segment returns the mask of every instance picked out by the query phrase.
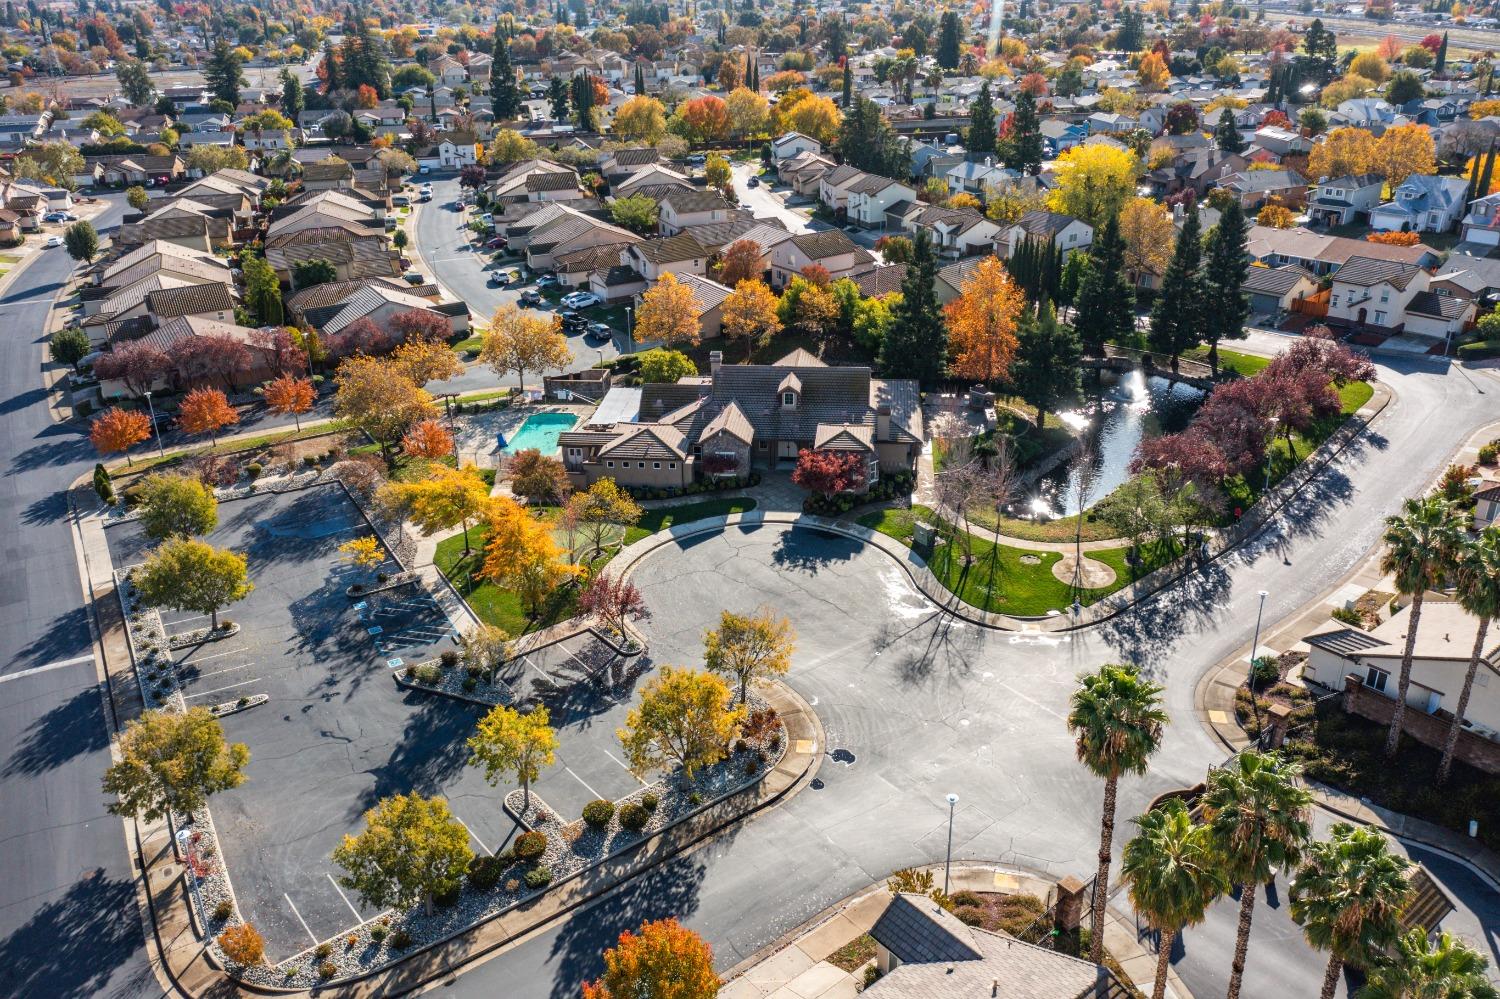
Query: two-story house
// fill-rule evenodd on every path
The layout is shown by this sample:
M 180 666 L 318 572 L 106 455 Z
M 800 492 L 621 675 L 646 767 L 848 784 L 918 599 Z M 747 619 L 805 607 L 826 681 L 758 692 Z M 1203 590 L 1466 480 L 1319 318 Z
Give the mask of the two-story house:
M 1093 228 L 1088 223 L 1068 215 L 1044 210 L 1035 210 L 1026 213 L 1014 224 L 1002 233 L 1001 238 L 1007 245 L 1005 257 L 1012 257 L 1024 240 L 1031 239 L 1057 246 L 1065 258 L 1073 252 L 1087 249 L 1092 245 Z
M 915 201 L 918 192 L 906 183 L 873 174 L 866 174 L 847 188 L 846 212 L 848 220 L 865 228 L 884 228 L 887 223 L 886 212 L 899 203 L 910 203 Z
M 949 209 L 918 202 L 906 202 L 892 208 L 889 216 L 892 225 L 914 235 L 923 229 L 929 233 L 935 250 L 941 255 L 951 258 L 993 253 L 997 242 L 1001 235 L 1001 225 L 972 209 Z
M 822 145 L 818 140 L 794 131 L 783 134 L 771 142 L 772 162 L 777 165 L 801 153 L 808 152 L 816 154 L 822 153 Z
M 1368 217 L 1379 204 L 1384 182 L 1380 175 L 1371 173 L 1319 180 L 1308 199 L 1308 213 L 1313 223 L 1331 226 L 1347 225 Z
M 728 221 L 748 214 L 732 206 L 719 191 L 710 189 L 682 188 L 669 190 L 658 199 L 659 214 L 658 221 L 659 231 L 666 236 L 675 235 L 688 226 Z
M 819 264 L 827 270 L 833 279 L 852 275 L 873 265 L 874 259 L 870 253 L 853 242 L 842 230 L 833 229 L 796 235 L 779 243 L 771 249 L 771 287 L 778 290 L 784 287 L 808 265 Z
M 1462 218 L 1462 241 L 1484 247 L 1494 247 L 1500 244 L 1500 193 L 1496 193 L 1470 201 L 1468 213 Z
M 1464 178 L 1413 174 L 1393 191 L 1393 200 L 1377 207 L 1371 212 L 1370 226 L 1378 231 L 1421 232 L 1449 232 L 1457 225 L 1465 212 L 1468 182 Z

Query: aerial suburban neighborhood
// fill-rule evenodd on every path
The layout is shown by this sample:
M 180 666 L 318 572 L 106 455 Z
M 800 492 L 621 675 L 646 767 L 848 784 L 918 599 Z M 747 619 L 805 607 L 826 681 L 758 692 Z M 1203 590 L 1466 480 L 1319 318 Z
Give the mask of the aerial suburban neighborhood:
M 1239 999 L 1483 999 L 1500 995 L 1500 28 L 1497 3 L 1321 0 L 901 3 L 824 0 L 187 2 L 28 0 L 3 7 L 0 104 L 0 521 L 9 582 L 0 586 L 0 997 L 499 995 L 516 999 Z

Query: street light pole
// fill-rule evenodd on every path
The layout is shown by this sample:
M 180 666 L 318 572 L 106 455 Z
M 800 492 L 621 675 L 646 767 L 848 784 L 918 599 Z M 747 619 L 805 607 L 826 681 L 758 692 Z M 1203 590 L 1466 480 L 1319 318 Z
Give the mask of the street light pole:
M 152 391 L 148 390 L 144 393 L 148 403 L 148 410 L 158 446 L 159 457 L 164 458 L 164 450 L 161 439 L 160 429 L 156 422 L 154 414 L 154 405 L 152 402 Z
M 1257 652 L 1265 602 L 1268 595 L 1268 590 L 1258 590 L 1259 603 L 1252 647 L 1250 651 L 1250 672 L 1248 682 L 1251 702 L 1257 730 L 1257 746 L 1260 742 L 1263 735 L 1258 706 L 1258 699 L 1256 695 L 1256 682 L 1255 675 Z
M 954 810 L 959 799 L 956 793 L 949 793 L 945 798 L 950 807 L 950 811 L 947 850 L 945 861 L 944 894 L 948 894 L 950 879 Z

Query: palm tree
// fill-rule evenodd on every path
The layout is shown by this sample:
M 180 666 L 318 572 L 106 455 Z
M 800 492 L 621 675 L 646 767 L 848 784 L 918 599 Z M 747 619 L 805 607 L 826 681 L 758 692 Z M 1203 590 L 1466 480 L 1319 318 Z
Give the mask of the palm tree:
M 1500 999 L 1500 993 L 1490 982 L 1486 973 L 1488 962 L 1480 953 L 1445 932 L 1440 933 L 1435 942 L 1429 942 L 1426 930 L 1417 926 L 1397 941 L 1397 959 L 1373 970 L 1367 983 L 1356 994 L 1356 999 Z
M 1077 758 L 1105 782 L 1100 848 L 1092 901 L 1091 926 L 1091 960 L 1100 964 L 1103 948 L 1103 924 L 1119 778 L 1125 773 L 1144 774 L 1149 757 L 1158 749 L 1168 717 L 1161 705 L 1161 686 L 1140 677 L 1134 666 L 1105 664 L 1097 673 L 1081 675 L 1079 689 L 1073 693 L 1067 723 L 1075 738 Z
M 1129 885 L 1129 896 L 1133 906 L 1159 934 L 1158 957 L 1152 999 L 1163 999 L 1173 943 L 1181 929 L 1201 923 L 1210 904 L 1228 888 L 1209 846 L 1206 827 L 1195 825 L 1186 806 L 1180 799 L 1172 798 L 1135 820 L 1140 832 L 1126 844 L 1123 853 L 1122 874 Z
M 1238 929 L 1227 999 L 1238 999 L 1258 886 L 1271 880 L 1276 872 L 1296 865 L 1311 836 L 1309 817 L 1312 794 L 1299 784 L 1300 768 L 1275 752 L 1264 753 L 1246 749 L 1224 767 L 1210 772 L 1202 802 L 1210 839 L 1227 878 L 1239 887 L 1241 895 Z
M 1369 969 L 1400 936 L 1400 914 L 1412 890 L 1405 874 L 1410 864 L 1404 857 L 1389 852 L 1386 837 L 1376 830 L 1343 822 L 1333 825 L 1330 839 L 1312 844 L 1302 867 L 1297 871 L 1290 889 L 1290 915 L 1302 926 L 1309 945 L 1330 952 L 1321 993 L 1322 999 L 1332 999 L 1345 962 Z
M 1425 592 L 1437 584 L 1439 578 L 1450 563 L 1460 535 L 1459 518 L 1449 503 L 1437 497 L 1405 500 L 1401 514 L 1388 517 L 1382 539 L 1385 549 L 1381 562 L 1382 571 L 1393 575 L 1398 591 L 1411 597 L 1410 616 L 1401 664 L 1397 695 L 1385 749 L 1385 756 L 1393 757 L 1397 748 L 1405 711 L 1414 649 Z
M 1465 610 L 1479 618 L 1479 625 L 1461 692 L 1445 742 L 1437 780 L 1440 787 L 1449 780 L 1456 745 L 1484 648 L 1484 644 L 1491 621 L 1500 613 L 1500 528 L 1491 525 L 1466 547 L 1457 561 L 1455 576 L 1458 602 Z

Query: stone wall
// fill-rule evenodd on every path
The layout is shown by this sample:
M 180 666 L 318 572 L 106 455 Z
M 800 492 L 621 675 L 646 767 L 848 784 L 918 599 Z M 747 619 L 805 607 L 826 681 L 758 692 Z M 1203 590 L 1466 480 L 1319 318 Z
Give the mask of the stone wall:
M 1396 705 L 1395 700 L 1366 687 L 1357 673 L 1345 676 L 1344 694 L 1342 700 L 1344 710 L 1383 724 L 1389 724 Z M 1432 715 L 1409 706 L 1403 717 L 1403 731 L 1421 743 L 1442 750 L 1454 715 L 1442 710 Z M 1456 758 L 1486 773 L 1500 775 L 1500 744 L 1466 730 L 1460 730 L 1455 752 Z

